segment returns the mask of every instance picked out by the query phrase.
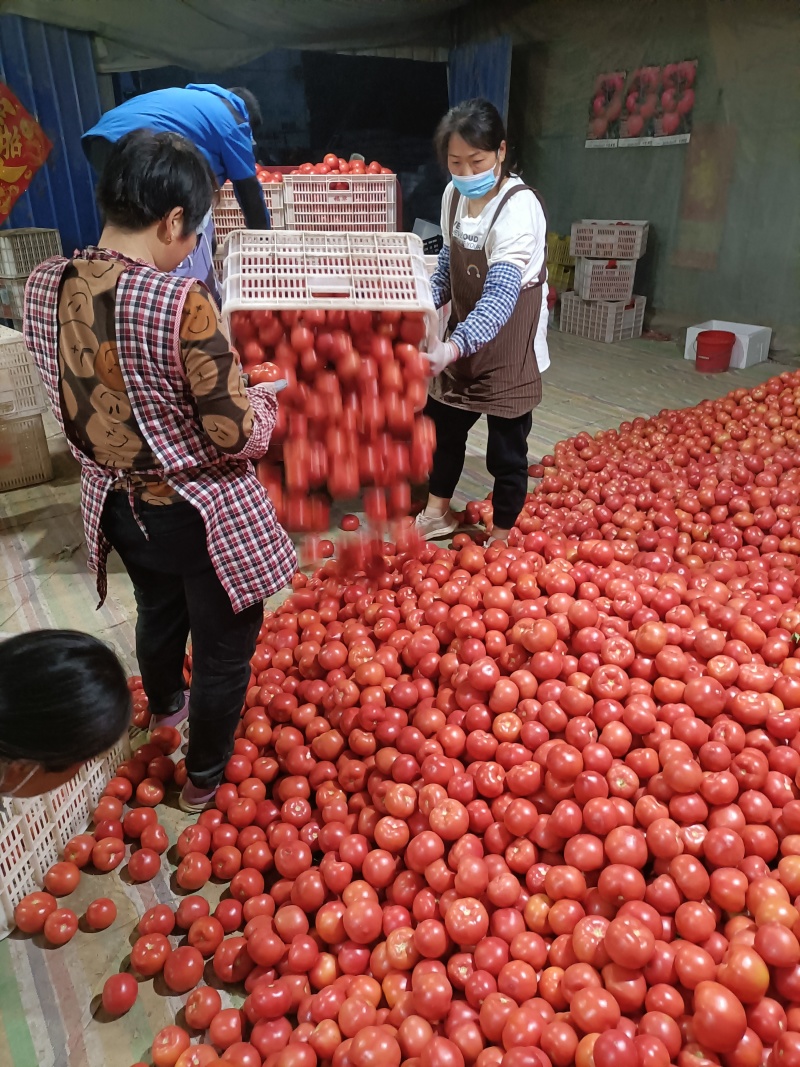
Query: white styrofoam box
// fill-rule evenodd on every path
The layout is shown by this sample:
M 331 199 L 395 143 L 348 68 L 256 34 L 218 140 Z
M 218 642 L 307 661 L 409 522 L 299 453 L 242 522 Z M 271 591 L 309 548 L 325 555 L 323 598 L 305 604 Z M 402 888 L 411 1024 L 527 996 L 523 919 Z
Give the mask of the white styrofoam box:
M 695 344 L 698 334 L 706 330 L 728 331 L 736 335 L 736 341 L 733 348 L 730 369 L 742 369 L 768 360 L 772 331 L 769 327 L 718 320 L 708 320 L 708 321 L 688 328 L 684 355 L 685 359 L 696 360 Z

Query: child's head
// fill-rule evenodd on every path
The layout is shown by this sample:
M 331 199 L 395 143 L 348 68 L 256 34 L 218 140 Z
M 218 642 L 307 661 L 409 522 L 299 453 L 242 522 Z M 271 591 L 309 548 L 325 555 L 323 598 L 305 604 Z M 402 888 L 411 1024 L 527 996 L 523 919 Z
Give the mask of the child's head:
M 83 763 L 105 752 L 120 739 L 130 722 L 131 702 L 124 671 L 114 652 L 98 639 L 82 633 L 59 630 L 42 630 L 16 636 L 0 643 L 0 794 L 31 797 L 57 787 L 71 778 Z

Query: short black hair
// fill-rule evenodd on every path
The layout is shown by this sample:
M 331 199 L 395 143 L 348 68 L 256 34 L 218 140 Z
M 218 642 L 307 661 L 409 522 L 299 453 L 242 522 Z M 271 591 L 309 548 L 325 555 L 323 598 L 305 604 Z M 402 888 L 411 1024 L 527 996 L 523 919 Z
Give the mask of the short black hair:
M 114 652 L 100 640 L 85 633 L 63 630 L 41 630 L 18 635 L 0 643 L 0 759 L 30 761 L 42 764 L 47 771 L 59 772 L 100 755 L 117 743 L 130 724 L 131 700 L 124 670 Z
M 216 179 L 204 156 L 189 140 L 177 134 L 140 129 L 125 134 L 114 146 L 103 169 L 97 188 L 97 202 L 104 220 L 123 229 L 135 232 L 143 230 L 162 219 L 177 206 L 183 209 L 183 235 L 187 236 L 197 228 L 210 208 L 217 189 Z
M 475 98 L 463 102 L 450 109 L 440 122 L 434 136 L 434 143 L 438 157 L 443 167 L 447 169 L 449 143 L 451 136 L 458 133 L 469 146 L 489 152 L 499 152 L 502 142 L 507 140 L 507 134 L 503 120 L 497 108 L 485 98 Z M 510 154 L 507 146 L 506 156 L 501 169 L 501 174 L 504 178 L 511 170 Z
M 261 126 L 263 121 L 263 117 L 260 105 L 256 97 L 253 92 L 245 87 L 237 86 L 239 87 L 231 87 L 229 91 L 239 97 L 243 102 L 247 110 L 250 125 L 251 129 L 254 134 Z

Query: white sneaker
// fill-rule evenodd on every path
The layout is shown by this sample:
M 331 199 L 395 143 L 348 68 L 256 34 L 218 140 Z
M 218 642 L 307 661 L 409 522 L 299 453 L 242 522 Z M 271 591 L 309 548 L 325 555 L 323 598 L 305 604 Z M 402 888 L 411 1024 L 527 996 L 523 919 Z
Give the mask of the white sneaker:
M 416 516 L 415 526 L 420 535 L 426 540 L 430 540 L 447 537 L 458 528 L 458 521 L 449 508 L 441 515 L 427 515 L 424 510 Z

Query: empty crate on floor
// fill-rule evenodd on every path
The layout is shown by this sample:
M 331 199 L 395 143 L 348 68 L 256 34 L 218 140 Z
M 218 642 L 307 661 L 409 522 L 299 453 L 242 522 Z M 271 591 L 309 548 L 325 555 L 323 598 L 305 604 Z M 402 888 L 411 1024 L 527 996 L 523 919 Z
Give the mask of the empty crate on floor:
M 22 333 L 0 325 L 0 417 L 17 417 L 39 413 L 46 409 L 44 394 L 39 377 L 31 356 L 26 347 Z
M 0 492 L 27 487 L 49 480 L 52 476 L 52 467 L 45 430 L 41 414 L 33 414 L 17 418 L 0 418 Z
M 612 342 L 640 337 L 642 333 L 646 298 L 636 295 L 630 303 L 605 301 L 587 301 L 582 299 L 574 292 L 566 292 L 561 298 L 560 331 L 602 342 Z

